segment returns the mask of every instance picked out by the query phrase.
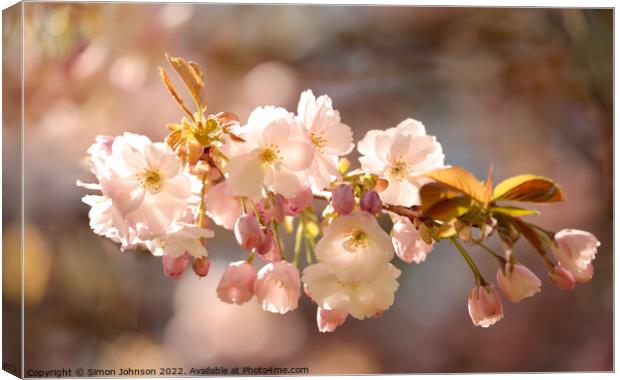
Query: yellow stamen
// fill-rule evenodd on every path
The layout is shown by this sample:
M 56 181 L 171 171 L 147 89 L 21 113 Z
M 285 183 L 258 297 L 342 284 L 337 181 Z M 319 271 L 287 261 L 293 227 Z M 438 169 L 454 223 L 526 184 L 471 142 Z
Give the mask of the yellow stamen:
M 142 173 L 137 175 L 138 181 L 144 189 L 154 194 L 160 192 L 163 187 L 163 177 L 158 169 L 147 169 Z

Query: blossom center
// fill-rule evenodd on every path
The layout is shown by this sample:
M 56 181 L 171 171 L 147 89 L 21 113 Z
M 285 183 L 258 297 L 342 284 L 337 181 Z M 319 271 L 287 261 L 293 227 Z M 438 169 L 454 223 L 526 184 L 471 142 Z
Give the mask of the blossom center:
M 280 160 L 279 151 L 275 145 L 270 145 L 264 148 L 263 148 L 259 154 L 259 158 L 261 162 L 267 165 L 271 165 L 275 163 Z
M 357 290 L 360 285 L 360 282 L 358 281 L 346 282 L 342 281 L 338 281 L 341 286 L 350 290 L 355 291 Z
M 327 142 L 325 138 L 321 135 L 318 135 L 314 133 L 310 133 L 310 138 L 311 142 L 316 149 L 320 150 L 325 147 Z
M 153 194 L 157 193 L 161 191 L 163 187 L 163 177 L 158 169 L 147 169 L 142 173 L 137 175 L 138 181 L 143 188 Z
M 393 179 L 401 180 L 405 178 L 409 171 L 408 164 L 401 160 L 395 160 L 390 167 L 389 170 L 390 177 L 395 178 Z
M 354 229 L 348 236 L 348 243 L 351 247 L 356 248 L 365 247 L 368 241 L 368 235 L 363 231 L 358 229 Z

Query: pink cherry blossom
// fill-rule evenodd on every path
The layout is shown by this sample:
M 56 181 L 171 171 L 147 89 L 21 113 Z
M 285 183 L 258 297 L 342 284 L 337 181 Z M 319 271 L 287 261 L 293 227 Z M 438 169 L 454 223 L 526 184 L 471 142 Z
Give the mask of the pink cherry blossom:
M 241 247 L 248 250 L 253 249 L 261 245 L 264 239 L 264 233 L 255 215 L 251 214 L 247 214 L 240 217 L 236 222 L 234 230 L 236 239 Z
M 230 264 L 222 276 L 216 290 L 218 298 L 224 302 L 229 303 L 234 303 L 240 305 L 246 303 L 254 296 L 254 288 L 257 276 L 256 270 L 251 264 L 246 261 L 238 261 Z
M 511 302 L 516 303 L 520 302 L 522 299 L 533 296 L 540 291 L 541 285 L 541 281 L 533 272 L 523 265 L 519 264 L 513 265 L 507 262 L 503 268 L 498 269 L 496 276 L 498 284 L 503 293 Z
M 378 194 L 383 202 L 394 205 L 409 206 L 420 204 L 419 189 L 426 181 L 418 176 L 428 171 L 440 168 L 444 165 L 444 156 L 441 146 L 433 136 L 426 135 L 424 126 L 418 121 L 411 119 L 406 119 L 397 126 L 384 131 L 376 130 L 370 130 L 359 143 L 357 147 L 360 154 L 360 162 L 363 170 L 376 174 L 387 179 L 388 185 L 386 189 Z
M 595 258 L 600 243 L 594 235 L 588 232 L 574 229 L 563 229 L 555 234 L 555 244 L 552 248 L 552 253 L 563 267 L 570 271 L 578 282 L 587 282 L 593 277 L 593 268 L 591 263 Z
M 336 218 L 323 232 L 323 236 L 316 246 L 316 257 L 325 264 L 344 281 L 372 281 L 385 270 L 385 265 L 395 256 L 389 236 L 379 225 L 375 217 L 365 212 L 357 211 L 347 215 Z
M 227 229 L 232 230 L 237 220 L 242 214 L 242 209 L 241 202 L 230 193 L 226 180 L 210 188 L 205 197 L 205 208 L 208 216 L 217 224 Z
M 162 143 L 152 143 L 147 137 L 127 133 L 115 139 L 112 145 L 112 152 L 106 161 L 107 172 L 103 174 L 100 181 L 103 195 L 111 199 L 118 210 L 124 215 L 125 219 L 130 225 L 135 226 L 139 236 L 143 237 L 156 235 L 164 232 L 170 224 L 180 219 L 184 215 L 193 195 L 191 188 L 190 175 L 183 170 L 182 162 L 168 146 Z
M 342 325 L 346 320 L 349 314 L 343 310 L 334 310 L 324 309 L 318 306 L 317 311 L 317 323 L 319 331 L 324 333 L 327 332 L 332 332 L 338 327 Z
M 347 311 L 353 318 L 362 319 L 373 317 L 379 313 L 390 308 L 394 301 L 394 295 L 399 286 L 397 279 L 402 272 L 389 263 L 383 263 L 377 276 L 372 281 L 350 281 L 341 279 L 336 272 L 325 263 L 317 263 L 304 268 L 303 280 L 306 291 L 318 306 L 325 309 L 333 309 Z
M 254 292 L 257 297 L 259 303 L 265 311 L 269 311 L 275 313 L 284 314 L 297 308 L 299 298 L 301 294 L 301 283 L 298 269 L 290 263 L 283 261 L 268 263 L 258 272 Z
M 288 198 L 294 196 L 307 185 L 307 180 L 303 173 L 310 165 L 312 161 L 312 148 L 301 127 L 289 112 L 281 108 L 271 107 L 259 107 L 252 112 L 248 120 L 247 125 L 241 128 L 240 137 L 246 141 L 239 144 L 228 140 L 222 149 L 230 158 L 225 168 L 228 178 L 228 186 L 233 195 L 257 199 L 262 198 L 264 188 L 283 195 Z
M 311 165 L 308 171 L 311 185 L 314 191 L 321 191 L 333 181 L 338 178 L 338 157 L 350 153 L 354 146 L 352 142 L 352 132 L 350 128 L 341 122 L 339 112 L 333 109 L 331 100 L 326 94 L 316 98 L 311 90 L 306 90 L 301 94 L 297 109 L 297 119 L 307 133 L 314 151 Z
M 424 261 L 433 248 L 433 244 L 426 243 L 421 236 L 419 231 L 408 218 L 398 216 L 394 216 L 395 223 L 394 223 L 391 234 L 393 247 L 398 257 L 405 262 L 410 263 L 414 262 L 418 264 Z
M 470 316 L 475 326 L 486 328 L 494 324 L 503 318 L 503 305 L 499 293 L 492 284 L 489 284 L 484 286 L 477 286 L 470 291 L 468 299 L 468 308 Z

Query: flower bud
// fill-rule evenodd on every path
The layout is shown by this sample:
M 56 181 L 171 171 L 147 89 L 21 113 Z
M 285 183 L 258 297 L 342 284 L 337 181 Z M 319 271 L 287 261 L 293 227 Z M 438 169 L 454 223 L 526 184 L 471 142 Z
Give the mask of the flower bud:
M 232 304 L 233 303 L 240 305 L 249 301 L 253 296 L 255 283 L 257 276 L 255 268 L 251 264 L 246 261 L 239 261 L 230 264 L 225 271 L 221 278 L 216 291 L 218 298 L 224 302 Z
M 575 278 L 572 273 L 562 266 L 557 264 L 554 268 L 549 271 L 549 277 L 550 281 L 558 287 L 563 290 L 572 290 L 575 288 L 576 282 Z
M 343 310 L 329 310 L 318 307 L 317 310 L 317 323 L 319 331 L 323 333 L 328 332 L 333 332 L 338 326 L 343 325 L 346 320 L 348 316 L 348 312 Z
M 578 282 L 587 282 L 592 278 L 593 270 L 591 263 L 595 256 L 600 243 L 594 235 L 588 232 L 574 229 L 565 229 L 555 233 L 555 244 L 552 248 L 552 252 L 561 266 L 570 271 Z
M 500 288 L 504 294 L 511 302 L 516 303 L 520 302 L 523 299 L 532 296 L 540 291 L 541 283 L 540 279 L 531 271 L 525 266 L 520 264 L 512 265 L 510 263 L 506 263 L 504 268 L 499 268 L 497 272 L 497 281 Z
M 193 262 L 192 267 L 195 273 L 200 277 L 204 277 L 208 274 L 210 267 L 211 264 L 209 259 L 205 256 L 206 257 L 195 258 Z
M 178 278 L 182 275 L 186 268 L 189 262 L 190 255 L 187 252 L 177 258 L 171 255 L 163 255 L 162 260 L 163 270 L 165 275 L 172 278 Z
M 273 249 L 274 244 L 273 235 L 273 231 L 269 228 L 264 230 L 264 235 L 262 243 L 258 246 L 256 247 L 256 251 L 259 255 L 263 256 L 267 254 Z
M 494 324 L 503 318 L 503 308 L 501 299 L 499 293 L 493 284 L 489 284 L 484 286 L 477 286 L 470 291 L 468 299 L 468 310 L 471 318 L 475 326 L 486 328 Z
M 355 200 L 353 190 L 353 186 L 349 184 L 341 184 L 333 190 L 332 195 L 332 205 L 334 209 L 338 214 L 342 215 L 346 215 L 352 212 L 354 208 L 355 204 Z
M 247 250 L 249 250 L 258 247 L 263 242 L 264 236 L 263 232 L 259 223 L 255 216 L 251 214 L 247 214 L 238 218 L 237 222 L 235 224 L 235 236 L 240 246 Z
M 295 216 L 302 212 L 303 210 L 312 205 L 313 197 L 312 192 L 310 188 L 306 188 L 293 197 L 287 200 L 284 205 L 284 210 L 286 215 L 291 216 Z
M 374 215 L 380 212 L 382 208 L 382 203 L 378 193 L 372 190 L 368 190 L 370 191 L 365 192 L 360 201 L 360 207 L 362 210 Z

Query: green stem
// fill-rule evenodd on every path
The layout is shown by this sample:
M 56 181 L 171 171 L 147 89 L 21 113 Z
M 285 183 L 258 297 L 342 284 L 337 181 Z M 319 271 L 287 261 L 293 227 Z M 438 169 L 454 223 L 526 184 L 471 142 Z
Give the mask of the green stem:
M 499 260 L 501 264 L 505 264 L 507 261 L 505 258 L 496 253 L 491 249 L 487 246 L 481 242 L 474 240 L 473 240 L 475 243 L 481 247 L 487 252 L 493 256 L 498 260 Z
M 462 256 L 469 266 L 473 273 L 475 277 L 476 285 L 483 286 L 488 283 L 484 280 L 475 263 L 473 260 L 463 247 L 453 235 L 450 239 Z
M 271 223 L 273 223 L 273 228 L 275 237 L 280 254 L 281 259 L 282 261 L 286 261 L 286 257 L 285 256 L 280 238 L 279 227 L 279 225 L 275 220 Z

